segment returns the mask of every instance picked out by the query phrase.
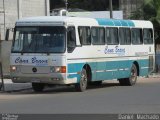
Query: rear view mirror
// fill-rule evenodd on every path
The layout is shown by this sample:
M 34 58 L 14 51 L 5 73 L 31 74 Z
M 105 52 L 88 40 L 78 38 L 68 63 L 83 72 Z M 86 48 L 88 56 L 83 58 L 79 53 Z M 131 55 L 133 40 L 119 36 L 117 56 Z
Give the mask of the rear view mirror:
M 9 34 L 10 30 L 8 29 L 6 29 L 5 41 L 8 41 L 9 39 Z
M 9 39 L 10 34 L 11 34 L 11 36 L 14 31 L 16 29 L 12 28 L 7 28 L 6 30 L 5 41 L 8 41 Z M 10 33 L 11 31 L 12 33 Z

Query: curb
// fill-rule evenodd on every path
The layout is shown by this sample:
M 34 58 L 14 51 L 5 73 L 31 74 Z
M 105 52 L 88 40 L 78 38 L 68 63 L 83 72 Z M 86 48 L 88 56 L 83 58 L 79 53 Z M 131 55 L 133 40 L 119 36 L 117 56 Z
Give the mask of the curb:
M 149 77 L 156 78 L 160 78 L 160 74 L 154 73 L 150 75 L 149 76 Z
M 2 90 L 0 92 L 19 92 L 21 91 L 28 90 L 32 89 L 32 85 L 29 83 L 14 83 L 10 80 L 12 79 L 4 79 L 4 89 L 6 90 L 3 91 L 3 87 Z

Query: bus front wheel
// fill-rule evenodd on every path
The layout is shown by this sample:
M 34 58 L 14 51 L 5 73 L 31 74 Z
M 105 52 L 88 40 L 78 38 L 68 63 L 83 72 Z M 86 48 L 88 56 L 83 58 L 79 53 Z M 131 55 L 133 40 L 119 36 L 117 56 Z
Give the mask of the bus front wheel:
M 84 92 L 86 90 L 87 86 L 88 79 L 87 78 L 87 73 L 85 69 L 83 67 L 81 74 L 81 78 L 79 83 L 75 84 L 75 87 L 76 91 L 80 92 Z
M 131 68 L 130 77 L 129 78 L 119 79 L 119 81 L 120 85 L 125 86 L 123 85 L 128 86 L 132 86 L 136 84 L 137 78 L 137 68 L 135 64 L 133 64 Z
M 45 84 L 41 83 L 32 83 L 32 87 L 35 92 L 42 92 L 45 86 Z

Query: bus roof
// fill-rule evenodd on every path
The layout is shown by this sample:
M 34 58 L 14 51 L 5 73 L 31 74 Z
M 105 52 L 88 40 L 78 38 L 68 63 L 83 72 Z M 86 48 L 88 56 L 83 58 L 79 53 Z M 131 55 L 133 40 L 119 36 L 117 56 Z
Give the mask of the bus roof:
M 21 19 L 16 22 L 16 26 L 34 26 L 41 25 L 39 26 L 45 25 L 49 25 L 47 26 L 55 25 L 57 26 L 62 25 L 60 26 L 69 25 L 86 26 L 110 26 L 114 27 L 116 26 L 127 27 L 131 27 L 148 28 L 153 28 L 153 26 L 151 22 L 150 21 L 138 20 L 123 20 L 113 19 L 97 18 L 86 18 L 74 17 L 58 16 L 44 16 L 42 17 L 35 17 L 25 18 Z

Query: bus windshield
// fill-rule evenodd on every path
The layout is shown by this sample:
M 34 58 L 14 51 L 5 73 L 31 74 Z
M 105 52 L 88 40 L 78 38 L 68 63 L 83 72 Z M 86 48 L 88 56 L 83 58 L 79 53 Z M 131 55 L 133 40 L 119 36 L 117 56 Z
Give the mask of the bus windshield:
M 66 31 L 65 27 L 59 26 L 41 26 L 37 27 L 16 27 L 15 31 L 14 40 L 12 48 L 12 53 L 64 53 L 65 51 L 65 41 L 66 35 L 65 31 Z

